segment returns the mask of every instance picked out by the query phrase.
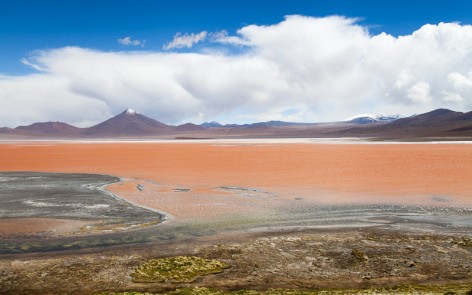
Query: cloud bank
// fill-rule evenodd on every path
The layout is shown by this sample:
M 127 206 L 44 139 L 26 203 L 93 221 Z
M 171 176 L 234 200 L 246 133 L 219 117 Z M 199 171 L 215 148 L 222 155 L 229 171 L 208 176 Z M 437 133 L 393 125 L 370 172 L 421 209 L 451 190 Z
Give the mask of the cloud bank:
M 218 120 L 224 122 L 252 122 L 260 120 L 322 121 L 341 120 L 359 113 L 387 114 L 398 113 L 410 114 L 423 112 L 442 107 L 465 111 L 472 109 L 472 26 L 453 23 L 426 24 L 410 35 L 396 37 L 385 33 L 372 35 L 354 19 L 337 16 L 318 18 L 294 15 L 286 17 L 282 22 L 271 25 L 251 25 L 243 27 L 233 36 L 224 33 L 211 38 L 206 33 L 178 35 L 165 48 L 190 47 L 207 39 L 199 52 L 186 53 L 141 51 L 131 52 L 107 52 L 75 47 L 67 47 L 37 52 L 25 62 L 38 72 L 23 76 L 0 76 L 0 125 L 14 126 L 38 121 L 59 120 L 83 126 L 100 121 L 129 107 L 167 123 L 178 123 L 190 121 Z

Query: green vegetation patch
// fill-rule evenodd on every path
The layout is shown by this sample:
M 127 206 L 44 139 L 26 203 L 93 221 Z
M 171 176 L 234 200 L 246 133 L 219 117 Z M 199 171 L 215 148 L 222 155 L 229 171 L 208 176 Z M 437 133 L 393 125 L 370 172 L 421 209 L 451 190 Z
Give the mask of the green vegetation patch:
M 193 256 L 177 256 L 177 257 L 154 259 L 148 261 L 139 266 L 132 275 L 134 282 L 161 282 L 184 283 L 193 282 L 199 276 L 220 273 L 231 266 L 230 265 L 220 261 L 211 259 L 206 259 Z

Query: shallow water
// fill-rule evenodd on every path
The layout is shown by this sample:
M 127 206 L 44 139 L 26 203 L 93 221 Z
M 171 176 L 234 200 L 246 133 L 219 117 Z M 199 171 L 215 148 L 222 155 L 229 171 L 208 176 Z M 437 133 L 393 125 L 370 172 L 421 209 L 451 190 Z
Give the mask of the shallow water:
M 470 233 L 472 228 L 472 210 L 462 208 L 390 205 L 343 205 L 327 206 L 300 204 L 296 200 L 282 207 L 264 211 L 257 214 L 236 214 L 214 219 L 200 220 L 175 220 L 153 226 L 131 229 L 133 225 L 164 218 L 159 213 L 133 205 L 103 190 L 105 185 L 119 181 L 119 178 L 105 175 L 22 172 L 15 173 L 0 173 L 0 218 L 34 217 L 61 218 L 84 220 L 95 220 L 105 224 L 126 224 L 130 226 L 128 230 L 119 232 L 59 237 L 29 236 L 14 239 L 8 238 L 0 239 L 0 254 L 72 250 L 100 247 L 118 246 L 147 243 L 166 243 L 193 239 L 204 236 L 210 236 L 220 233 L 243 233 L 348 227 L 373 227 L 392 228 L 425 231 Z
M 0 174 L 0 218 L 49 218 L 87 221 L 90 225 L 84 233 L 111 230 L 118 228 L 122 230 L 129 229 L 150 223 L 157 223 L 163 220 L 164 216 L 160 213 L 136 206 L 104 190 L 106 185 L 120 181 L 119 178 L 106 175 L 84 174 L 46 173 L 28 172 L 9 172 Z M 7 253 L 18 246 L 27 252 L 32 247 L 24 245 L 44 242 L 53 244 L 62 238 L 53 238 L 44 234 L 37 235 L 6 237 L 0 238 L 0 253 Z
M 66 218 L 85 220 L 90 219 L 106 220 L 110 222 L 119 222 L 124 221 L 128 223 L 142 222 L 162 218 L 160 214 L 131 204 L 117 197 L 103 189 L 106 185 L 120 181 L 119 178 L 106 175 L 84 174 L 47 173 L 27 172 L 0 173 L 0 218 L 27 217 Z

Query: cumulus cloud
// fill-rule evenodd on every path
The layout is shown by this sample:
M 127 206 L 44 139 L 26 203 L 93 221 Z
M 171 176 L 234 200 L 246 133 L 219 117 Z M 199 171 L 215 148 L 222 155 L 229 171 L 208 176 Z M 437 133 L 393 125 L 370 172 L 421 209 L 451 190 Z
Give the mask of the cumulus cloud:
M 144 46 L 145 42 L 145 40 L 143 40 L 133 39 L 129 36 L 123 38 L 117 39 L 117 41 L 120 45 L 127 46 Z
M 414 103 L 420 103 L 425 104 L 429 103 L 432 99 L 431 95 L 430 94 L 430 86 L 428 83 L 422 82 L 418 82 L 408 89 L 407 93 L 407 97 Z
M 163 46 L 163 49 L 166 50 L 177 48 L 177 49 L 186 47 L 187 48 L 191 48 L 196 44 L 203 41 L 207 38 L 208 33 L 205 31 L 203 31 L 197 34 L 193 33 L 189 34 L 185 33 L 183 36 L 180 32 L 176 34 L 171 42 L 169 42 Z
M 293 15 L 287 17 L 279 23 L 270 25 L 251 25 L 243 27 L 234 35 L 202 32 L 198 34 L 178 34 L 164 49 L 190 47 L 204 41 L 217 42 L 228 50 L 204 50 L 200 52 L 107 52 L 75 47 L 68 47 L 36 52 L 23 62 L 38 72 L 23 76 L 0 76 L 0 125 L 12 126 L 44 120 L 57 120 L 83 124 L 99 121 L 130 107 L 166 123 L 178 123 L 190 121 L 218 120 L 224 122 L 252 122 L 260 120 L 328 121 L 345 119 L 357 113 L 408 114 L 419 113 L 442 107 L 447 107 L 468 112 L 472 107 L 472 26 L 453 23 L 426 24 L 409 35 L 395 37 L 387 33 L 372 35 L 354 19 L 337 16 L 318 18 Z

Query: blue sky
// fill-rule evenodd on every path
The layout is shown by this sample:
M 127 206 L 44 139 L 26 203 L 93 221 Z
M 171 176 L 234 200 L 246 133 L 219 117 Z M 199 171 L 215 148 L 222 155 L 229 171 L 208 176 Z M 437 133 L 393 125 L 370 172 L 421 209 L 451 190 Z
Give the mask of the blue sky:
M 360 114 L 415 114 L 442 107 L 470 112 L 472 104 L 472 1 L 445 1 L 300 0 L 220 1 L 80 0 L 30 0 L 0 1 L 0 126 L 14 127 L 40 121 L 58 120 L 81 126 L 95 124 L 130 107 L 161 121 L 172 124 L 217 120 L 223 123 L 246 123 L 269 120 L 313 122 L 342 120 Z
M 248 24 L 271 24 L 279 22 L 285 15 L 298 14 L 312 16 L 340 15 L 361 18 L 360 23 L 367 26 L 373 34 L 384 32 L 397 36 L 410 33 L 427 23 L 451 22 L 472 23 L 472 1 L 455 1 L 355 0 L 336 0 L 332 1 L 300 0 L 258 0 L 221 1 L 211 0 L 188 1 L 118 0 L 11 0 L 2 0 L 0 12 L 0 74 L 18 74 L 26 72 L 29 68 L 20 63 L 21 59 L 35 50 L 55 48 L 67 46 L 76 46 L 104 50 L 134 50 L 138 48 L 127 48 L 119 45 L 115 40 L 128 36 L 147 41 L 141 50 L 158 50 L 178 32 L 192 32 L 225 30 L 231 33 Z

